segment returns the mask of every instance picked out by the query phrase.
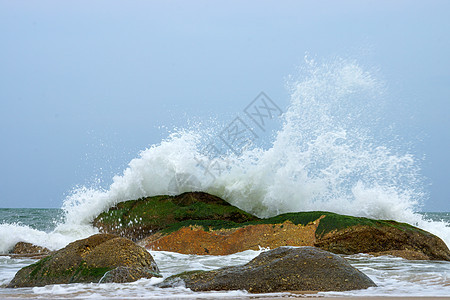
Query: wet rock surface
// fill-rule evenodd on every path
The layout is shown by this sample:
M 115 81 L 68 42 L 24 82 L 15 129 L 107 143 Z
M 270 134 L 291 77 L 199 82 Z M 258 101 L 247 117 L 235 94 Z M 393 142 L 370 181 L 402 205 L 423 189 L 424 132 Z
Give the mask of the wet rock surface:
M 378 226 L 354 226 L 338 231 L 331 232 L 325 235 L 314 244 L 316 246 L 334 253 L 345 254 L 368 253 L 378 255 L 390 255 L 402 257 L 406 259 L 423 260 L 450 260 L 450 253 L 445 243 L 438 237 L 430 233 L 406 224 L 399 223 L 392 221 L 392 226 L 376 227 Z
M 257 250 L 261 247 L 276 248 L 282 246 L 314 246 L 338 254 L 376 253 L 389 251 L 390 254 L 410 259 L 450 260 L 450 251 L 444 242 L 435 235 L 408 224 L 387 220 L 377 220 L 359 217 L 355 217 L 320 211 L 289 213 L 263 219 L 251 215 L 231 205 L 221 198 L 203 192 L 191 192 L 175 196 L 158 196 L 122 202 L 96 217 L 93 224 L 99 228 L 101 232 L 118 234 L 136 241 L 147 249 L 169 251 L 187 254 L 208 255 L 225 255 L 248 250 Z
M 149 249 L 169 251 L 187 254 L 227 255 L 248 250 L 258 250 L 261 248 L 276 248 L 282 246 L 310 246 L 314 244 L 315 240 L 315 231 L 319 222 L 312 222 L 304 226 L 300 224 L 296 225 L 289 221 L 278 224 L 261 224 L 249 225 L 238 228 L 228 229 L 206 230 L 200 226 L 194 226 L 184 227 L 172 233 L 165 235 L 154 234 L 139 243 Z
M 11 251 L 7 254 L 6 255 L 11 257 L 14 258 L 25 258 L 40 259 L 44 257 L 49 255 L 52 251 L 51 251 L 47 248 L 39 246 L 26 242 L 18 242 Z
M 246 290 L 252 293 L 265 293 L 289 291 L 344 291 L 369 288 L 376 286 L 374 282 L 364 274 L 350 265 L 346 260 L 337 255 L 314 247 L 280 247 L 273 250 L 264 252 L 248 263 L 241 266 L 227 267 L 211 271 L 199 271 L 187 272 L 170 277 L 158 286 L 163 287 L 170 287 L 180 285 L 184 285 L 194 291 L 229 290 Z
M 83 283 L 94 282 L 99 282 L 106 273 L 119 267 L 124 267 L 135 270 L 135 272 L 130 272 L 130 276 L 123 276 L 121 277 L 136 280 L 142 277 L 134 275 L 139 274 L 146 278 L 150 278 L 154 276 L 159 276 L 159 270 L 150 253 L 130 240 L 128 239 L 109 234 L 97 234 L 88 238 L 76 241 L 29 266 L 25 267 L 18 271 L 14 278 L 9 285 L 9 288 L 41 286 L 52 284 Z M 122 276 L 117 275 L 110 278 L 119 278 Z M 122 274 L 119 269 L 116 274 Z
M 18 242 L 10 253 L 13 254 L 43 254 L 51 252 L 48 248 L 37 246 L 33 244 L 25 242 Z
M 184 223 L 188 224 L 192 221 L 208 220 L 211 223 L 224 224 L 228 222 L 232 224 L 237 224 L 259 219 L 258 218 L 238 208 L 231 205 L 221 198 L 202 192 L 190 192 L 175 196 L 159 196 L 149 197 L 137 200 L 132 200 L 119 203 L 94 219 L 93 224 L 96 227 L 102 232 L 115 234 L 129 238 L 135 241 L 146 237 L 154 233 L 177 227 L 182 227 Z

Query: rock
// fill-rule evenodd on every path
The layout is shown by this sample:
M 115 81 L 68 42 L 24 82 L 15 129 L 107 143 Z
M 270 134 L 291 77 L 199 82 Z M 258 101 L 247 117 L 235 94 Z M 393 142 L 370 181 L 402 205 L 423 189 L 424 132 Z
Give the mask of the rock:
M 42 258 L 50 254 L 52 252 L 47 248 L 35 245 L 30 243 L 24 242 L 18 242 L 14 247 L 9 253 L 8 255 L 14 258 Z
M 37 246 L 33 244 L 25 242 L 18 242 L 10 253 L 13 254 L 43 254 L 51 252 L 48 248 Z
M 399 256 L 408 259 L 435 260 L 443 260 L 450 261 L 450 253 L 445 243 L 438 237 L 428 232 L 407 224 L 390 221 L 384 221 L 384 224 L 377 224 L 377 226 L 357 225 L 339 230 L 332 231 L 324 234 L 314 245 L 325 250 L 340 254 L 349 254 L 364 253 Z
M 158 233 L 144 239 L 139 243 L 149 249 L 176 252 L 186 254 L 191 254 L 226 255 L 247 250 L 259 250 L 261 247 L 266 248 L 276 248 L 282 246 L 312 246 L 315 241 L 315 232 L 319 222 L 311 222 L 305 225 L 295 224 L 290 221 L 286 221 L 280 224 L 248 224 L 242 227 L 218 229 L 206 228 L 196 225 L 181 228 L 169 234 L 164 234 Z
M 163 230 L 174 225 L 182 227 L 183 221 L 189 222 L 192 220 L 207 220 L 211 222 L 219 223 L 223 221 L 234 223 L 243 223 L 248 221 L 257 220 L 258 218 L 235 207 L 218 197 L 202 192 L 192 192 L 174 196 L 158 196 L 122 202 L 111 208 L 108 211 L 101 214 L 93 221 L 93 225 L 99 228 L 100 232 L 116 234 L 136 241 L 148 236 L 153 233 Z
M 158 268 L 149 252 L 128 239 L 109 234 L 97 234 L 88 238 L 76 241 L 33 264 L 19 270 L 11 282 L 7 287 L 25 287 L 42 286 L 52 284 L 85 283 L 92 282 L 99 282 L 102 277 L 109 271 L 122 267 L 130 268 L 129 275 L 119 275 L 125 273 L 120 269 L 112 273 L 111 280 L 115 278 L 120 278 L 120 280 L 136 280 L 142 277 L 149 278 L 156 276 L 160 276 Z
M 282 246 L 315 246 L 334 253 L 341 254 L 373 253 L 390 251 L 389 254 L 409 259 L 450 260 L 450 252 L 445 243 L 437 236 L 408 224 L 392 221 L 374 220 L 341 215 L 328 212 L 301 212 L 280 215 L 272 218 L 236 224 L 224 224 L 222 229 L 218 223 L 208 226 L 207 222 L 192 221 L 181 228 L 174 227 L 174 231 L 167 230 L 153 234 L 139 242 L 148 249 L 170 251 L 188 254 L 198 254 L 225 255 L 248 250 L 257 250 L 261 247 L 273 249 Z
M 265 219 L 261 219 L 232 206 L 220 198 L 202 192 L 194 192 L 173 196 L 159 196 L 122 202 L 97 217 L 93 223 L 103 232 L 118 234 L 136 240 L 142 239 L 137 243 L 149 249 L 169 251 L 188 254 L 226 255 L 247 250 L 257 250 L 261 247 L 276 248 L 282 246 L 315 246 L 334 253 L 343 254 L 372 253 L 390 251 L 394 255 L 436 260 L 450 260 L 450 251 L 442 240 L 428 232 L 407 224 L 393 221 L 379 220 L 341 215 L 323 211 L 288 213 Z
M 350 265 L 346 260 L 335 254 L 313 247 L 280 247 L 273 250 L 264 252 L 248 263 L 241 266 L 227 267 L 211 271 L 196 271 L 182 273 L 168 278 L 158 286 L 163 287 L 170 287 L 182 284 L 194 291 L 229 290 L 246 290 L 252 293 L 267 293 L 291 291 L 344 291 L 369 288 L 376 286 L 374 282 L 364 274 Z

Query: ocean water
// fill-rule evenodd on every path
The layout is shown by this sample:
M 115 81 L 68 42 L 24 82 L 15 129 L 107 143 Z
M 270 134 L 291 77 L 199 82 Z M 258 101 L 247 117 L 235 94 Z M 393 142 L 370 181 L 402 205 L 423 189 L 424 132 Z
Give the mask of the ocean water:
M 261 217 L 267 217 L 287 212 L 321 210 L 356 216 L 395 220 L 412 224 L 438 235 L 446 244 L 450 246 L 450 224 L 449 213 L 421 213 L 423 203 L 427 200 L 424 180 L 420 172 L 420 163 L 398 135 L 387 117 L 387 87 L 377 76 L 354 61 L 340 59 L 318 62 L 307 58 L 296 74 L 288 78 L 286 85 L 291 95 L 290 104 L 283 108 L 263 93 L 243 108 L 229 123 L 206 123 L 198 122 L 187 128 L 173 130 L 166 139 L 142 151 L 121 174 L 114 176 L 111 186 L 100 188 L 76 187 L 65 200 L 60 210 L 0 209 L 0 253 L 6 254 L 20 240 L 57 250 L 77 239 L 84 238 L 98 232 L 91 224 L 94 217 L 118 202 L 148 196 L 200 190 L 222 197 L 232 204 Z M 450 296 L 450 262 L 431 262 L 409 261 L 391 257 L 373 257 L 365 255 L 355 255 L 347 257 L 354 266 L 360 269 L 375 281 L 380 287 L 345 293 L 327 293 L 323 295 L 375 295 Z M 66 297 L 145 298 L 221 298 L 251 297 L 244 291 L 205 293 L 194 293 L 184 288 L 158 289 L 153 285 L 159 280 L 141 280 L 131 284 L 76 284 L 12 290 L 0 288 L 0 297 L 62 298 Z M 246 263 L 261 251 L 248 251 L 224 257 L 183 255 L 174 253 L 152 252 L 165 277 L 187 270 L 216 268 L 228 265 Z M 0 285 L 5 285 L 12 279 L 16 271 L 34 261 L 0 256 Z
M 378 257 L 363 254 L 343 256 L 354 266 L 370 277 L 379 287 L 363 290 L 344 292 L 334 292 L 318 293 L 319 296 L 437 296 L 443 297 L 450 295 L 450 262 L 438 261 L 410 261 L 390 256 Z M 12 289 L 4 288 L 14 276 L 17 270 L 36 261 L 31 259 L 14 259 L 7 256 L 0 256 L 0 298 L 22 298 L 29 297 L 42 299 L 53 298 L 110 298 L 181 299 L 185 298 L 208 299 L 214 298 L 235 299 L 249 299 L 256 296 L 243 291 L 217 292 L 194 292 L 182 287 L 163 289 L 154 286 L 163 279 L 143 279 L 133 283 L 121 284 L 80 284 L 52 285 L 43 287 Z M 188 255 L 162 251 L 150 251 L 158 265 L 164 278 L 186 271 L 197 270 L 211 270 L 222 267 L 236 265 L 245 264 L 266 249 L 258 251 L 246 251 L 226 256 Z M 55 220 L 59 220 L 62 210 L 30 209 L 0 209 L 0 218 L 9 222 L 51 231 L 47 224 Z M 425 218 L 446 222 L 450 227 L 450 213 L 423 213 Z M 257 295 L 261 298 L 290 295 L 286 293 L 273 293 Z

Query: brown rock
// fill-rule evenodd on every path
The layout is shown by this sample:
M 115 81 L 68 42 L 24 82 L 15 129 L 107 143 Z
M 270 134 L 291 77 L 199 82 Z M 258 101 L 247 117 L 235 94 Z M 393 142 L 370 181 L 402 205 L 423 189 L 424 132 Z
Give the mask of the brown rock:
M 99 228 L 100 232 L 116 234 L 136 241 L 144 238 L 152 234 L 183 222 L 188 222 L 194 220 L 207 220 L 217 222 L 223 221 L 238 224 L 259 219 L 258 218 L 228 203 L 224 200 L 218 197 L 202 192 L 188 192 L 177 196 L 157 196 L 121 202 L 107 211 L 102 213 L 94 219 L 93 224 L 95 227 Z
M 10 253 L 13 254 L 41 254 L 48 253 L 51 251 L 50 250 L 44 247 L 38 246 L 35 245 L 30 243 L 24 242 L 18 242 Z
M 226 255 L 247 250 L 257 250 L 261 247 L 266 248 L 266 247 L 275 248 L 282 246 L 310 246 L 314 245 L 315 239 L 315 232 L 319 223 L 319 219 L 317 222 L 312 222 L 306 226 L 296 225 L 289 221 L 279 224 L 267 224 L 249 225 L 244 227 L 229 229 L 212 230 L 206 231 L 201 226 L 194 226 L 184 227 L 168 235 L 155 234 L 143 240 L 140 244 L 149 249 L 176 252 L 186 254 L 191 254 Z
M 280 247 L 273 250 L 264 252 L 248 263 L 241 266 L 227 267 L 211 271 L 199 271 L 187 272 L 170 277 L 163 282 L 159 287 L 170 287 L 180 285 L 184 285 L 194 291 L 229 290 L 246 290 L 252 293 L 266 293 L 290 291 L 344 291 L 360 289 L 376 286 L 374 282 L 364 274 L 353 267 L 342 257 L 314 247 Z
M 34 258 L 39 259 L 44 257 L 50 254 L 52 252 L 47 248 L 35 245 L 30 243 L 24 242 L 18 242 L 10 252 L 8 255 L 14 258 Z
M 138 243 L 150 249 L 170 251 L 188 254 L 202 254 L 223 255 L 261 247 L 275 248 L 281 246 L 316 246 L 335 253 L 345 254 L 370 253 L 389 251 L 394 255 L 401 255 L 405 257 L 420 257 L 436 260 L 450 260 L 450 251 L 442 240 L 428 232 L 407 224 L 388 220 L 377 220 L 366 218 L 341 215 L 335 213 L 319 211 L 290 213 L 280 215 L 266 219 L 262 219 L 251 215 L 215 196 L 200 192 L 193 192 L 174 196 L 157 196 L 122 202 L 101 214 L 94 220 L 94 224 L 103 232 L 114 233 L 137 240 L 143 239 Z
M 394 226 L 375 227 L 377 226 L 352 226 L 339 231 L 335 230 L 326 234 L 321 238 L 314 245 L 325 250 L 340 254 L 373 253 L 386 253 L 387 250 L 392 255 L 408 258 L 409 257 L 414 257 L 433 260 L 450 260 L 450 252 L 445 243 L 435 235 L 409 225 L 407 226 L 399 226 L 403 224 L 391 221 Z
M 19 270 L 11 282 L 8 287 L 25 287 L 42 286 L 50 284 L 60 284 L 90 282 L 99 282 L 106 272 L 110 271 L 118 267 L 125 267 L 135 269 L 146 275 L 145 277 L 159 276 L 159 270 L 150 253 L 130 240 L 110 234 L 97 234 L 85 239 L 76 241 L 33 264 Z

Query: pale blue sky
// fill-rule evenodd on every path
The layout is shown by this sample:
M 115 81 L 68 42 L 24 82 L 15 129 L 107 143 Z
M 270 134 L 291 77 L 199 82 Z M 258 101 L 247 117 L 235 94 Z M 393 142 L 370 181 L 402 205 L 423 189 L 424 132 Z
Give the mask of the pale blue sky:
M 302 63 L 305 52 L 319 59 L 336 56 L 356 59 L 361 65 L 376 69 L 387 85 L 392 101 L 392 118 L 401 123 L 400 132 L 404 139 L 410 141 L 417 157 L 426 157 L 422 164 L 424 176 L 428 177 L 430 198 L 423 209 L 430 211 L 450 211 L 449 169 L 450 123 L 450 1 L 129 1 L 46 1 L 0 0 L 0 207 L 60 207 L 65 194 L 77 184 L 88 184 L 99 175 L 107 186 L 114 174 L 119 174 L 130 160 L 142 149 L 160 141 L 166 132 L 157 126 L 186 126 L 188 116 L 200 118 L 233 116 L 263 90 L 281 106 L 287 107 L 289 96 L 285 88 L 285 78 Z

